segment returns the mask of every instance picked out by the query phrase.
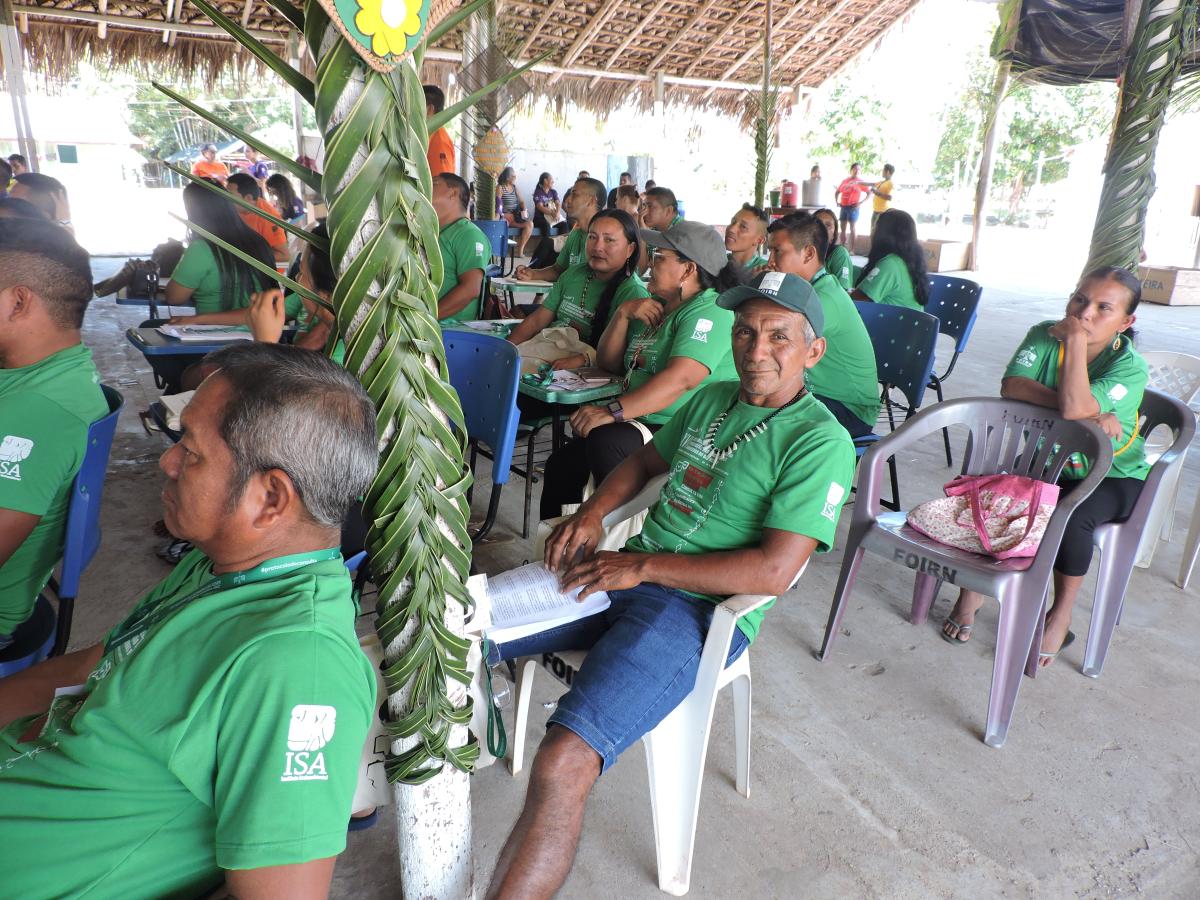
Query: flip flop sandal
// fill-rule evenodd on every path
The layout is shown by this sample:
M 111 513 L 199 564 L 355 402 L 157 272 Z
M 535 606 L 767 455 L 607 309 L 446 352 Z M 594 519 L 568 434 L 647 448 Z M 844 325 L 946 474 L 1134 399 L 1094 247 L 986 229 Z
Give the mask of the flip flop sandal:
M 1076 636 L 1073 631 L 1068 630 L 1064 639 L 1058 650 L 1053 652 L 1038 652 L 1039 668 L 1054 661 L 1060 653 L 1074 642 Z
M 949 617 L 947 617 L 943 624 L 943 629 L 939 633 L 944 641 L 954 645 L 962 645 L 969 642 L 973 627 L 973 623 L 961 624 Z M 944 629 L 946 624 L 952 625 L 956 630 L 955 636 L 951 636 L 946 633 Z M 960 640 L 958 635 L 963 635 L 964 639 Z

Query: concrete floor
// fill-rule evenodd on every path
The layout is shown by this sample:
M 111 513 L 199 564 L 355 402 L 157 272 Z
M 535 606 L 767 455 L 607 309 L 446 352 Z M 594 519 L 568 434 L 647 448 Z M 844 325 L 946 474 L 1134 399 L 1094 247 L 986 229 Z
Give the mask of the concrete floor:
M 1200 745 L 1200 603 L 1174 586 L 1184 532 L 1196 501 L 1200 456 L 1193 455 L 1182 482 L 1175 542 L 1160 543 L 1152 569 L 1136 571 L 1102 679 L 1081 676 L 1082 639 L 1021 692 L 1007 745 L 995 751 L 981 742 L 994 647 L 996 606 L 985 605 L 972 643 L 955 649 L 938 639 L 937 629 L 954 598 L 944 590 L 927 625 L 915 630 L 905 619 L 912 585 L 907 573 L 867 556 L 832 659 L 815 661 L 842 555 L 837 550 L 813 561 L 800 586 L 773 609 L 754 651 L 752 799 L 744 800 L 732 789 L 733 749 L 730 702 L 719 703 L 710 744 L 691 886 L 694 897 L 1113 897 L 1194 898 L 1200 895 L 1200 779 L 1194 749 Z M 104 502 L 104 543 L 83 581 L 72 644 L 92 643 L 168 570 L 153 554 L 159 476 L 155 462 L 165 442 L 142 431 L 136 414 L 157 395 L 144 360 L 122 337 L 143 311 L 95 300 L 84 333 L 105 379 L 126 394 Z M 643 751 L 629 751 L 596 786 L 566 897 L 659 897 Z M 983 272 L 984 302 L 970 348 L 947 385 L 950 397 L 993 392 L 1009 355 L 1029 324 L 1060 314 L 1069 285 L 1029 288 L 1018 271 Z M 400 894 L 393 820 L 385 815 L 374 829 L 351 836 L 335 877 L 335 897 L 390 898 Z M 526 774 L 515 778 L 497 764 L 473 779 L 476 873 L 481 892 L 524 797 Z M 1139 312 L 1140 347 L 1200 352 L 1200 310 L 1144 305 Z M 494 573 L 529 558 L 529 544 L 519 538 L 521 482 L 515 477 L 505 494 L 495 540 L 476 553 L 479 568 Z M 905 503 L 934 496 L 950 476 L 937 441 L 900 461 Z M 1087 582 L 1074 628 L 1086 634 L 1091 584 Z M 551 702 L 558 690 L 547 676 L 534 687 L 540 701 Z M 97 278 L 110 274 L 122 261 L 97 259 Z M 531 729 L 541 729 L 546 713 L 539 706 Z M 486 488 L 477 492 L 476 505 L 486 504 Z

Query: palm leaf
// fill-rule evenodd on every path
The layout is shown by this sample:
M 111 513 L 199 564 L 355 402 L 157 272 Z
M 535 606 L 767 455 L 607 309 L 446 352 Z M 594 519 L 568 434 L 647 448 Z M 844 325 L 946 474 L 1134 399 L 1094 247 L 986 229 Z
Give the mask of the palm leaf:
M 161 92 L 227 133 L 232 135 L 271 159 L 282 169 L 293 175 L 314 191 L 320 193 L 322 188 L 321 175 L 309 168 L 293 161 L 286 155 L 218 116 L 163 85 L 152 81 L 152 85 Z
M 232 254 L 253 268 L 281 283 L 290 290 L 334 313 L 332 305 L 317 294 L 295 281 L 280 273 L 273 267 L 268 266 L 187 219 L 174 213 L 170 213 L 171 217 L 187 225 L 191 230 Z
M 326 253 L 328 252 L 328 240 L 313 233 L 292 224 L 266 211 L 244 199 L 236 193 L 224 189 L 177 166 L 163 160 L 159 160 L 165 167 L 190 181 L 222 195 L 240 207 L 268 220 L 282 229 L 298 237 Z
M 270 50 L 237 22 L 229 18 L 207 0 L 193 0 L 191 1 L 217 25 L 224 30 L 262 62 L 276 73 L 311 105 L 315 97 L 315 88 L 311 81 Z
M 551 56 L 554 51 L 546 51 L 523 65 L 507 73 L 494 81 L 472 93 L 458 102 L 429 118 L 427 127 L 429 133 L 433 133 L 464 111 L 477 103 L 482 99 Z

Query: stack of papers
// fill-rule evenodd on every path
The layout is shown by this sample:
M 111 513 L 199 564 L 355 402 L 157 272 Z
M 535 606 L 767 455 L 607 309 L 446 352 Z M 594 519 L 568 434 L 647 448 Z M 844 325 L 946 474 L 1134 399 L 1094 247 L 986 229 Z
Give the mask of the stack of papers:
M 490 627 L 486 628 L 486 636 L 495 643 L 505 643 L 550 629 L 601 612 L 611 604 L 606 592 L 596 592 L 582 600 L 578 600 L 579 588 L 567 594 L 561 592 L 558 577 L 541 563 L 531 563 L 487 579 L 484 591 L 489 607 Z
M 549 390 L 562 391 L 583 391 L 607 385 L 612 381 L 611 377 L 588 377 L 578 372 L 570 370 L 556 370 L 548 387 Z
M 490 283 L 502 287 L 513 287 L 522 286 L 552 288 L 553 282 L 542 280 L 521 280 L 511 277 L 498 277 L 490 280 Z
M 208 325 L 164 325 L 158 326 L 157 331 L 167 337 L 186 342 L 201 342 L 205 343 L 244 340 L 254 341 L 253 334 L 244 326 Z

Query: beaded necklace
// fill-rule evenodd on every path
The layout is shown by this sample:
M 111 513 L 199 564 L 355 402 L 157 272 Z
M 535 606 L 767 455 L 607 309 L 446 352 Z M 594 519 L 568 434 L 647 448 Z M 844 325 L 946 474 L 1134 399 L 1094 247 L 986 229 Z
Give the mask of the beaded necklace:
M 739 399 L 739 394 L 735 393 L 733 400 L 727 409 L 711 424 L 702 440 L 701 449 L 708 460 L 715 465 L 726 461 L 742 446 L 765 432 L 770 421 L 781 412 L 794 404 L 804 396 L 807 390 L 803 385 L 796 395 L 761 421 L 735 438 L 728 446 L 718 451 L 714 443 L 717 434 Z

